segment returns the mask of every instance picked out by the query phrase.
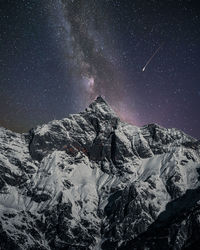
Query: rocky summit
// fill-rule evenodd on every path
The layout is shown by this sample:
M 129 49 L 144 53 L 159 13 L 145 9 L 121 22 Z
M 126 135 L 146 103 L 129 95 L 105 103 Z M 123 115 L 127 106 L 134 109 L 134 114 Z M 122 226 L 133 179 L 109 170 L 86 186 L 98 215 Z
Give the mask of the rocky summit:
M 50 250 L 103 249 L 107 250 L 118 249 L 199 249 L 200 243 L 200 142 L 177 129 L 167 129 L 155 124 L 150 124 L 140 128 L 121 121 L 108 104 L 104 101 L 102 97 L 98 97 L 85 111 L 60 120 L 55 120 L 43 125 L 38 126 L 25 135 L 12 132 L 4 128 L 0 128 L 0 250 Z

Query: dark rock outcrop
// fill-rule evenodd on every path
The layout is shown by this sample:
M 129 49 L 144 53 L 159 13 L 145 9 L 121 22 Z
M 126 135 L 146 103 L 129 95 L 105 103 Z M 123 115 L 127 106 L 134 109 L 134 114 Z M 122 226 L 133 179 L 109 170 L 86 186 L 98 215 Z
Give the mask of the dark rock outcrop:
M 0 127 L 0 249 L 42 249 L 46 250 L 63 249 L 187 249 L 197 249 L 199 243 L 200 215 L 199 175 L 200 163 L 200 145 L 198 141 L 176 129 L 166 129 L 155 124 L 151 124 L 140 128 L 121 121 L 102 97 L 98 97 L 85 111 L 59 121 L 53 121 L 32 129 L 29 134 L 18 134 Z

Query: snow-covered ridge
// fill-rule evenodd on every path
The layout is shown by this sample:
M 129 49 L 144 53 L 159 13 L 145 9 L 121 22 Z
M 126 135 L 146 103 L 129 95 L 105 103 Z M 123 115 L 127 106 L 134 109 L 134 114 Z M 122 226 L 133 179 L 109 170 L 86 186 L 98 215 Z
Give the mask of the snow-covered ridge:
M 0 249 L 111 249 L 124 248 L 137 238 L 156 222 L 159 217 L 173 201 L 178 201 L 190 190 L 198 190 L 199 186 L 200 158 L 200 142 L 176 129 L 166 129 L 155 124 L 151 124 L 140 128 L 120 121 L 118 117 L 102 97 L 98 97 L 85 111 L 60 120 L 56 120 L 32 129 L 29 134 L 18 134 L 0 127 L 0 239 Z M 173 243 L 175 247 L 179 246 L 179 235 L 174 232 L 171 238 L 178 240 Z M 188 241 L 186 232 L 183 241 Z M 199 201 L 195 192 L 195 200 Z M 186 211 L 191 206 L 186 206 Z M 200 203 L 196 202 L 195 207 Z

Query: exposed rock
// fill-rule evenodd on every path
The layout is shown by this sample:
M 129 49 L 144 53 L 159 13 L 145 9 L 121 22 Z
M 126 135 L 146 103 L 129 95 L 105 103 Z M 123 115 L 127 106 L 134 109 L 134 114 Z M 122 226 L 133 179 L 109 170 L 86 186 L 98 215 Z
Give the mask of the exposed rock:
M 0 127 L 0 249 L 4 250 L 11 249 L 59 249 L 163 249 L 195 249 L 199 243 L 200 224 L 199 193 L 200 145 L 198 141 L 176 129 L 166 129 L 155 124 L 151 124 L 140 128 L 121 121 L 102 97 L 98 97 L 85 111 L 59 121 L 55 120 L 32 129 L 29 134 L 18 134 Z

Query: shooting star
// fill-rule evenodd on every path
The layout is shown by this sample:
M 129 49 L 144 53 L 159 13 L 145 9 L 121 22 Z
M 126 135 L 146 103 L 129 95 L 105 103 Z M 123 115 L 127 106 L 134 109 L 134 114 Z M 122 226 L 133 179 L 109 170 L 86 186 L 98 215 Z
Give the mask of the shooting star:
M 154 53 L 149 59 L 146 63 L 144 67 L 142 69 L 143 73 L 144 72 L 146 68 L 153 58 L 158 52 L 164 44 L 164 42 L 163 42 Z

